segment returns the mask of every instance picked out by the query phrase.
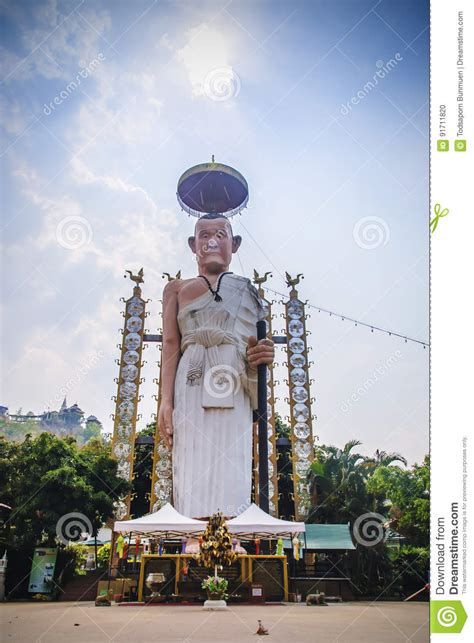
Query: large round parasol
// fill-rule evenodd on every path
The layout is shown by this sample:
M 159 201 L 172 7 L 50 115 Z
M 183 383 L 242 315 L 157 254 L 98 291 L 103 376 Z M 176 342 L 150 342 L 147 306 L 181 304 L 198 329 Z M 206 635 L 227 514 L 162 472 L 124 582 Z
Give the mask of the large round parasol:
M 190 168 L 181 176 L 178 182 L 177 195 L 179 204 L 188 214 L 199 217 L 207 213 L 216 213 L 223 214 L 227 217 L 231 217 L 237 214 L 247 205 L 249 196 L 247 181 L 238 171 L 229 166 L 214 162 L 214 156 L 211 163 L 200 164 Z

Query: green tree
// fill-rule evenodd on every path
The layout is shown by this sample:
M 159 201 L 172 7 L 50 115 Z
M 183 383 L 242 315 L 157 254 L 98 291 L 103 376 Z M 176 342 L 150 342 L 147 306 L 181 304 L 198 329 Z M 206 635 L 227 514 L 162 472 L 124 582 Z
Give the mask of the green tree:
M 76 431 L 75 436 L 80 444 L 85 444 L 91 439 L 96 438 L 100 438 L 101 434 L 101 425 L 97 422 L 88 422 L 84 426 L 80 428 Z
M 291 427 L 284 421 L 279 413 L 275 413 L 275 429 L 276 437 L 278 438 L 282 437 L 286 438 L 290 438 L 291 432 Z
M 426 544 L 421 534 L 424 529 L 428 530 L 428 493 L 429 471 L 426 465 L 409 470 L 403 469 L 394 463 L 407 463 L 401 454 L 377 450 L 372 457 L 363 456 L 356 450 L 361 443 L 357 440 L 351 440 L 341 448 L 324 444 L 315 448 L 315 459 L 308 474 L 312 501 L 308 522 L 331 523 L 350 523 L 352 528 L 359 517 L 379 524 L 382 531 L 389 524 L 404 535 L 409 535 L 413 544 Z M 399 572 L 400 560 L 395 566 L 383 538 L 365 542 L 358 540 L 357 549 L 351 556 L 353 581 L 363 594 L 375 596 L 384 589 Z M 375 518 L 370 514 L 379 514 Z
M 358 440 L 351 440 L 341 449 L 334 446 L 323 445 L 315 447 L 315 459 L 310 468 L 308 475 L 312 500 L 312 505 L 308 522 L 335 523 L 343 523 L 352 522 L 363 513 L 369 510 L 368 506 L 369 502 L 365 485 L 367 471 L 366 458 L 353 450 L 361 444 Z
M 393 548 L 390 553 L 395 580 L 400 594 L 406 597 L 416 592 L 429 582 L 429 572 L 430 556 L 429 547 L 423 547 L 403 546 L 399 548 Z
M 397 466 L 379 466 L 367 482 L 367 488 L 369 492 L 380 497 L 385 497 L 389 512 L 391 526 L 397 531 L 408 539 L 409 543 L 416 546 L 427 546 L 429 541 L 429 483 L 430 467 L 429 456 L 426 456 L 421 466 L 416 464 L 410 469 L 403 469 Z
M 40 434 L 45 429 L 42 429 L 39 423 L 30 419 L 23 422 L 8 421 L 2 418 L 0 421 L 0 436 L 2 436 L 9 440 L 20 441 L 24 440 L 27 434 L 30 434 L 36 436 Z
M 108 568 L 110 557 L 110 553 L 111 547 L 110 543 L 106 543 L 99 548 L 97 554 L 97 565 L 99 569 L 104 570 Z
M 144 444 L 136 444 L 134 458 L 134 478 L 132 482 L 132 501 L 131 512 L 133 517 L 142 516 L 150 511 L 150 497 L 154 451 L 153 444 L 146 443 Z M 145 428 L 137 433 L 137 438 L 154 438 L 156 430 L 156 421 L 148 423 Z
M 365 463 L 366 467 L 370 470 L 374 470 L 380 466 L 389 466 L 396 462 L 400 462 L 406 466 L 407 466 L 407 461 L 401 454 L 393 452 L 389 453 L 385 451 L 377 449 L 373 457 L 365 457 Z
M 310 468 L 308 475 L 313 504 L 309 522 L 354 522 L 362 513 L 375 512 L 381 514 L 386 514 L 388 505 L 386 491 L 382 486 L 368 485 L 368 481 L 381 469 L 391 471 L 404 471 L 398 467 L 392 466 L 395 462 L 407 463 L 401 454 L 376 450 L 374 456 L 364 456 L 354 450 L 362 443 L 357 440 L 351 440 L 341 448 L 329 445 L 323 445 L 315 447 L 315 459 Z
M 91 441 L 81 449 L 72 437 L 60 438 L 48 433 L 42 433 L 37 437 L 27 436 L 23 442 L 10 442 L 0 437 L 0 479 L 3 489 L 2 502 L 11 506 L 11 511 L 2 527 L 2 539 L 12 547 L 30 547 L 38 545 L 54 545 L 57 541 L 57 531 L 61 526 L 60 519 L 67 514 L 76 513 L 85 517 L 84 531 L 90 522 L 93 533 L 113 515 L 113 503 L 131 488 L 129 483 L 117 476 L 117 461 L 110 456 L 110 448 L 99 440 Z M 73 540 L 78 533 L 79 525 L 73 533 L 68 530 L 68 523 L 64 523 L 64 537 Z

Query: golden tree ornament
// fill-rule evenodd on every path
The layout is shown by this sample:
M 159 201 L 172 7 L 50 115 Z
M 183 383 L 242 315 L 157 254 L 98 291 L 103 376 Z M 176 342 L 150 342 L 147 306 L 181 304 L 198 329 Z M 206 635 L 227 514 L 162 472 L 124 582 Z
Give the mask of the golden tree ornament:
M 208 568 L 214 568 L 214 576 L 217 577 L 217 571 L 218 567 L 223 567 L 223 565 L 229 565 L 233 563 L 237 556 L 233 548 L 232 542 L 232 538 L 229 532 L 222 512 L 217 512 L 210 517 L 200 546 L 200 552 L 197 556 L 197 559 L 200 564 Z

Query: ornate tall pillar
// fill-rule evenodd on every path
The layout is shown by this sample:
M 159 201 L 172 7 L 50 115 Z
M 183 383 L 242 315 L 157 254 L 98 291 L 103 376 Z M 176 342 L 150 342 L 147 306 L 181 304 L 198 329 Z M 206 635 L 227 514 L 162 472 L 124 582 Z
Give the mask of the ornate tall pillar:
M 145 312 L 146 302 L 142 299 L 140 285 L 143 281 L 143 268 L 134 276 L 131 271 L 127 271 L 135 284 L 132 298 L 125 300 L 124 325 L 119 364 L 119 375 L 117 379 L 117 394 L 115 398 L 114 430 L 112 441 L 112 452 L 118 462 L 118 475 L 126 480 L 131 481 L 133 477 L 133 464 L 138 402 L 141 375 Z M 130 510 L 131 494 L 129 494 L 115 502 L 115 518 L 119 520 L 130 518 Z
M 287 284 L 290 288 L 290 298 L 285 304 L 285 311 L 287 338 L 287 356 L 290 416 L 293 472 L 293 489 L 295 508 L 295 520 L 303 520 L 308 515 L 310 504 L 309 488 L 306 479 L 308 469 L 314 458 L 314 443 L 312 427 L 312 419 L 310 386 L 308 356 L 305 305 L 299 298 L 295 287 L 300 281 L 301 273 L 294 279 L 286 272 Z
M 160 370 L 159 377 L 154 380 L 158 385 L 158 393 L 155 397 L 157 401 L 156 425 L 153 457 L 152 480 L 150 507 L 151 512 L 157 511 L 162 506 L 168 502 L 172 503 L 172 456 L 170 451 L 162 438 L 158 428 L 158 416 L 161 399 L 161 378 L 162 372 L 160 359 L 158 366 Z M 168 273 L 164 273 L 162 277 L 167 277 L 168 281 L 181 278 L 181 271 L 179 271 L 174 278 Z M 162 344 L 160 341 L 159 349 L 162 353 Z M 162 311 L 159 315 L 163 316 Z

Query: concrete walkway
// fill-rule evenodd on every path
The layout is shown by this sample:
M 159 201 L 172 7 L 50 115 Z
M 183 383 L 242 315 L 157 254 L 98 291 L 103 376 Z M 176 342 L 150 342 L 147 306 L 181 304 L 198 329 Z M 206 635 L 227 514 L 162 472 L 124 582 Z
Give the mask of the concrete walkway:
M 397 642 L 427 643 L 429 639 L 428 615 L 429 611 L 428 603 L 354 603 L 332 604 L 326 607 L 308 607 L 303 604 L 294 604 L 259 606 L 231 606 L 227 612 L 205 612 L 198 606 L 171 606 L 121 607 L 115 604 L 108 608 L 97 608 L 91 603 L 18 603 L 3 603 L 0 607 L 0 619 L 2 630 L 2 641 L 27 643 L 35 641 L 56 642 L 80 642 L 89 643 L 113 641 L 119 643 L 175 642 L 186 641 L 190 643 L 229 642 L 243 643 L 256 641 L 257 618 L 261 620 L 270 633 L 263 641 L 287 643 L 325 643 L 334 641 L 352 643 L 393 643 Z

